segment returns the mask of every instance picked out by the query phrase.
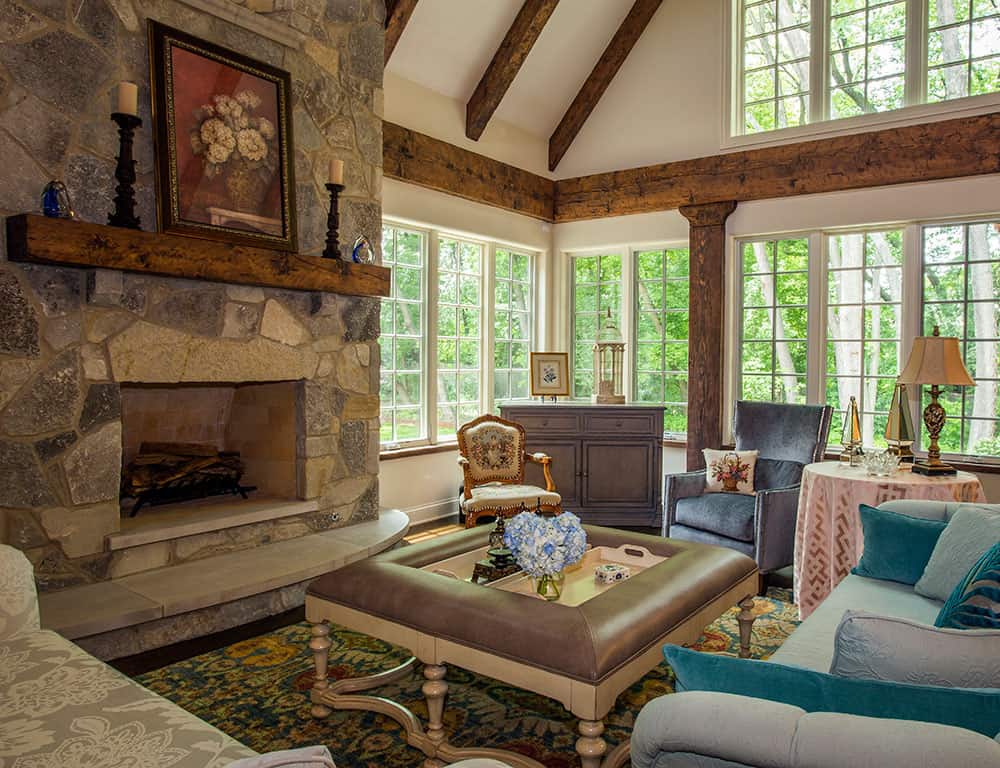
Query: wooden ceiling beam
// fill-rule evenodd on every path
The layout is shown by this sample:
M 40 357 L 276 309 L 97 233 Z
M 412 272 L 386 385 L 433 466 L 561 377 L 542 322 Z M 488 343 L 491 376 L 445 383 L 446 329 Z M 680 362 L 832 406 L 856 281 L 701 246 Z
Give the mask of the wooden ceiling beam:
M 554 181 L 389 122 L 383 122 L 383 174 L 386 178 L 395 179 L 459 197 L 551 222 L 553 218 Z
M 523 4 L 469 100 L 466 107 L 466 136 L 477 141 L 483 133 L 489 121 L 506 93 L 556 6 L 559 0 L 526 0 Z
M 644 31 L 646 27 L 661 4 L 663 0 L 636 0 L 550 138 L 549 143 L 549 171 L 555 169 Z
M 676 209 L 682 206 L 727 201 L 739 202 L 1000 173 L 1000 112 L 737 152 L 556 181 L 555 221 L 564 222 Z
M 384 61 L 387 64 L 419 0 L 387 0 L 386 5 Z

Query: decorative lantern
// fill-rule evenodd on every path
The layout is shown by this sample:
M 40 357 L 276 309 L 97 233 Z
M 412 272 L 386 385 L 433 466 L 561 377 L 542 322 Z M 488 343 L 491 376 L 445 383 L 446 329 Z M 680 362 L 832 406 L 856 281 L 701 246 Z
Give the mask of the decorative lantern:
M 593 402 L 600 404 L 625 404 L 623 385 L 624 344 L 621 333 L 611 316 L 610 307 L 599 332 L 597 341 L 594 346 L 594 387 Z
M 893 398 L 889 411 L 885 435 L 888 445 L 888 452 L 899 457 L 901 463 L 914 463 L 914 455 L 911 448 L 915 437 L 905 384 L 897 383 L 894 388 Z
M 857 466 L 863 453 L 862 446 L 862 438 L 859 414 L 856 397 L 851 395 L 844 422 L 841 443 L 843 447 L 840 457 L 841 463 L 851 466 Z

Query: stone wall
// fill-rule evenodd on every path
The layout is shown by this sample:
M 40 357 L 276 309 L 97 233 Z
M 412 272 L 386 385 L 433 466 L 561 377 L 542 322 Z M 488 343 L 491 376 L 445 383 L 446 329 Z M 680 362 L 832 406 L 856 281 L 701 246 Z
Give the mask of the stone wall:
M 28 552 L 43 590 L 108 578 L 110 563 L 103 536 L 117 529 L 121 450 L 119 382 L 222 382 L 300 380 L 303 418 L 298 448 L 303 469 L 302 496 L 321 501 L 307 528 L 314 531 L 377 516 L 378 398 L 378 301 L 102 271 L 19 265 L 0 260 L 0 539 Z M 139 211 L 144 229 L 154 229 L 153 157 L 145 23 L 149 17 L 288 70 L 292 75 L 296 186 L 300 250 L 315 253 L 322 250 L 325 231 L 325 177 L 331 156 L 345 160 L 341 240 L 347 249 L 359 233 L 380 241 L 381 122 L 376 112 L 382 77 L 383 0 L 277 0 L 243 5 L 221 0 L 0 0 L 0 155 L 5 163 L 0 185 L 0 215 L 38 210 L 41 189 L 50 178 L 64 180 L 80 219 L 104 223 L 111 206 L 116 133 L 109 117 L 115 83 L 124 79 L 140 83 L 140 114 L 144 122 L 136 141 Z

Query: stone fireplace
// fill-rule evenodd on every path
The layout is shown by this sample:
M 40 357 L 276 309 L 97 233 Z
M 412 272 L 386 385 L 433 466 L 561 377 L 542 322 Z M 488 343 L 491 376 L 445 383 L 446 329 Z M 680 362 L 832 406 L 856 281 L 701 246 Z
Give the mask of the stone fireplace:
M 378 299 L 166 277 L 134 272 L 9 263 L 0 264 L 0 541 L 23 549 L 34 564 L 40 590 L 52 591 L 113 580 L 125 575 L 338 528 L 378 517 Z M 331 157 L 345 160 L 345 189 L 341 198 L 341 241 L 347 247 L 362 233 L 379 247 L 382 122 L 376 112 L 381 84 L 384 4 L 379 0 L 330 0 L 324 3 L 272 1 L 249 4 L 219 0 L 121 0 L 70 18 L 62 7 L 38 0 L 15 0 L 18 22 L 6 32 L 0 51 L 0 151 L 6 167 L 0 187 L 0 216 L 37 211 L 40 191 L 49 178 L 65 180 L 80 219 L 103 224 L 111 207 L 117 134 L 109 118 L 113 85 L 123 79 L 139 83 L 142 126 L 136 141 L 138 211 L 145 231 L 156 230 L 145 23 L 149 17 L 270 63 L 291 72 L 299 242 L 302 253 L 319 253 L 324 245 L 326 210 L 325 176 Z M 257 506 L 253 522 L 166 539 L 131 545 L 119 498 L 122 467 L 143 439 L 207 441 L 241 452 L 258 497 L 287 502 L 270 522 Z

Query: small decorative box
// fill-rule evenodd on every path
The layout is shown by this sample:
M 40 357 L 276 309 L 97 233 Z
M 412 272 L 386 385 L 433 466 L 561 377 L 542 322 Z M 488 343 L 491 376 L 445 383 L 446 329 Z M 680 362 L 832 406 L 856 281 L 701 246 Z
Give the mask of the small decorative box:
M 606 584 L 610 584 L 626 580 L 631 576 L 630 569 L 626 566 L 615 563 L 604 563 L 595 567 L 595 578 L 600 582 Z

